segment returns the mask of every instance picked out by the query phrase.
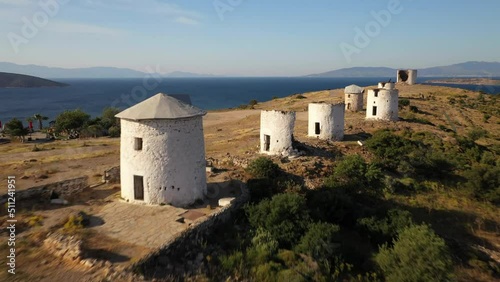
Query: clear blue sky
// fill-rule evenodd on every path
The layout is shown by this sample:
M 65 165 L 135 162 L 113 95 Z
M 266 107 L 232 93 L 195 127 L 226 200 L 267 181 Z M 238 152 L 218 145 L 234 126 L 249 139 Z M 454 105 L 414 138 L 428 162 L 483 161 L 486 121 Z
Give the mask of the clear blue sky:
M 498 31 L 500 24 L 500 0 L 473 1 L 459 0 L 355 0 L 345 1 L 321 0 L 77 0 L 0 0 L 0 60 L 14 63 L 66 67 L 111 66 L 142 70 L 146 67 L 159 65 L 162 72 L 181 71 L 227 75 L 270 76 L 302 75 L 355 66 L 380 66 L 414 68 L 442 65 L 474 60 L 483 61 L 500 61 L 500 38 Z M 355 44 L 356 27 L 365 32 L 366 28 L 372 28 L 368 43 Z M 55 13 L 48 14 L 38 2 L 64 2 Z M 371 13 L 386 10 L 391 16 L 390 22 L 380 24 Z M 37 33 L 23 33 L 24 19 L 39 26 Z M 346 46 L 355 47 L 357 51 L 349 56 L 344 55 Z M 398 8 L 389 9 L 392 2 L 400 2 Z M 44 15 L 49 22 L 44 24 Z

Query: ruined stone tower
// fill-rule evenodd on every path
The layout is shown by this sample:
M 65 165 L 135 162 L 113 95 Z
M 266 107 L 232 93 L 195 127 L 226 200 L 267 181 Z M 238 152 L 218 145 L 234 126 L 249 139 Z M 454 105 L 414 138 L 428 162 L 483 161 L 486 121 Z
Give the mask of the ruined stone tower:
M 417 76 L 417 70 L 398 70 L 397 73 L 397 82 L 400 83 L 405 83 L 409 85 L 413 85 L 416 84 Z
M 351 85 L 346 87 L 344 91 L 345 95 L 345 108 L 348 112 L 349 111 L 355 112 L 364 110 L 363 109 L 363 97 L 364 89 L 356 85 Z
M 398 121 L 398 99 L 399 91 L 395 87 L 395 83 L 379 83 L 377 88 L 368 90 L 367 96 L 366 119 L 375 119 L 391 121 Z
M 344 103 L 333 104 L 321 103 L 310 103 L 308 106 L 308 136 L 326 140 L 334 140 L 339 141 L 343 139 L 344 135 L 344 127 L 345 107 Z
M 289 156 L 293 151 L 293 133 L 295 122 L 295 112 L 278 111 L 274 110 L 268 111 L 263 110 L 261 113 L 260 136 L 260 152 L 264 154 L 273 155 L 278 155 Z

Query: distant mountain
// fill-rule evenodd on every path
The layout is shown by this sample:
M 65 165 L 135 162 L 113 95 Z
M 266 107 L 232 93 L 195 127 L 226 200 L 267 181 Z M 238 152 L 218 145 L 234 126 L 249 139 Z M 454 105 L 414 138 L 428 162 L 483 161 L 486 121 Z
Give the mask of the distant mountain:
M 8 73 L 0 72 L 0 88 L 22 88 L 45 87 L 58 87 L 67 86 L 67 84 L 57 82 L 37 77 L 12 73 Z
M 442 66 L 418 69 L 418 76 L 421 77 L 500 77 L 500 62 L 464 62 L 466 63 L 455 64 L 447 66 Z M 306 75 L 309 77 L 395 77 L 396 75 L 397 69 L 382 67 L 354 67 L 352 68 L 347 68 L 311 75 Z
M 61 78 L 65 79 L 70 78 L 142 78 L 150 74 L 143 72 L 125 68 L 103 67 L 77 68 L 72 69 L 64 68 L 39 66 L 37 65 L 20 65 L 12 63 L 0 62 L 0 71 L 15 73 L 21 73 L 27 75 L 37 76 L 47 78 Z M 214 77 L 217 75 L 205 74 L 200 74 L 176 71 L 162 76 L 167 77 Z
M 23 74 L 47 78 L 141 78 L 145 76 L 145 73 L 129 69 L 116 68 L 110 67 L 77 68 L 73 69 L 53 67 L 49 67 L 34 65 L 19 65 L 12 63 L 0 62 L 0 71 Z
M 391 68 L 383 67 L 354 67 L 350 68 L 346 68 L 317 74 L 307 75 L 309 77 L 384 77 L 388 76 L 390 77 L 395 76 L 396 70 Z
M 419 76 L 430 77 L 457 76 L 455 77 L 469 77 L 473 76 L 480 77 L 500 77 L 500 62 L 482 62 L 472 61 L 463 63 L 446 66 L 441 66 L 428 68 L 419 70 Z
M 217 75 L 207 74 L 201 74 L 186 72 L 178 71 L 174 71 L 176 72 L 172 72 L 166 75 L 166 77 L 179 77 L 179 78 L 183 77 L 187 78 L 192 77 L 218 77 Z

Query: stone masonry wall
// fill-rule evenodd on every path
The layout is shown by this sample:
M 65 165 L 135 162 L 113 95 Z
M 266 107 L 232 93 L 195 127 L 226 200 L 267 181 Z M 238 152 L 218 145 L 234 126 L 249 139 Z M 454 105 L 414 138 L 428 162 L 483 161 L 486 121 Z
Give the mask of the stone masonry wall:
M 204 241 L 204 239 L 211 235 L 214 229 L 231 219 L 234 212 L 238 210 L 242 205 L 248 201 L 249 197 L 249 192 L 243 183 L 241 187 L 242 192 L 241 196 L 235 199 L 232 203 L 213 214 L 209 215 L 208 218 L 201 218 L 175 238 L 168 242 L 158 249 L 136 263 L 129 267 L 129 271 L 142 274 L 146 277 L 162 277 L 173 274 L 175 269 L 174 265 L 190 255 L 192 257 L 198 254 L 199 243 Z M 198 269 L 199 265 L 194 265 L 203 261 L 203 256 L 197 259 L 193 262 L 188 262 L 182 271 L 186 272 L 190 270 Z
M 103 180 L 103 182 L 108 183 L 120 183 L 120 166 L 116 166 L 104 171 Z
M 81 177 L 38 186 L 32 187 L 25 190 L 20 191 L 16 191 L 15 197 L 17 201 L 30 198 L 37 197 L 44 197 L 49 198 L 52 192 L 57 193 L 60 197 L 64 198 L 71 195 L 79 193 L 88 187 L 88 176 L 83 176 L 85 177 Z M 8 196 L 5 194 L 0 196 L 0 204 L 4 204 L 7 200 Z

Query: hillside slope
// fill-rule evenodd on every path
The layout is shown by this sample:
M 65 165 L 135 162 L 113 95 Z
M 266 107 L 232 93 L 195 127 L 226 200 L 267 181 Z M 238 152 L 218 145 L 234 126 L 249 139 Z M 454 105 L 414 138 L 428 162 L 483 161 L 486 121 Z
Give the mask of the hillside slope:
M 57 82 L 37 77 L 19 74 L 9 73 L 0 72 L 0 88 L 23 88 L 46 87 L 58 87 L 67 86 L 67 84 Z

